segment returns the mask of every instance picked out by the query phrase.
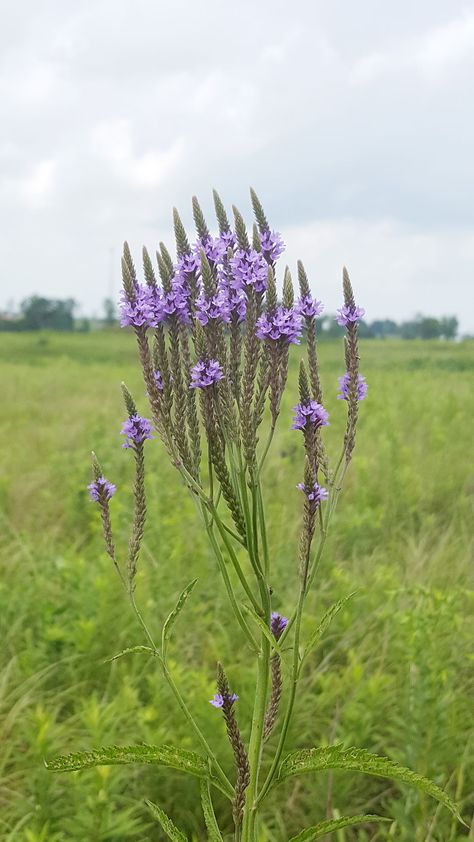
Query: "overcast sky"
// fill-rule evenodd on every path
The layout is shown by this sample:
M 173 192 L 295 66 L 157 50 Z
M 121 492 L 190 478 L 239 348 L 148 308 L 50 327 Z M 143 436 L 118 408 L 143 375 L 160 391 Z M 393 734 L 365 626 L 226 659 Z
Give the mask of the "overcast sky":
M 125 237 L 138 255 L 143 242 L 152 250 L 162 238 L 172 246 L 171 207 L 175 204 L 190 225 L 190 198 L 195 192 L 210 215 L 212 186 L 217 188 L 226 204 L 236 203 L 250 222 L 249 184 L 258 191 L 272 226 L 284 234 L 290 267 L 302 257 L 315 290 L 330 312 L 338 306 L 341 265 L 347 264 L 358 296 L 370 320 L 380 317 L 407 318 L 419 311 L 435 315 L 458 314 L 463 329 L 474 331 L 474 2 L 423 0 L 382 3 L 378 0 L 280 0 L 231 3 L 212 0 L 18 0 L 0 5 L 0 308 L 34 293 L 78 299 L 84 313 L 101 312 L 101 301 L 112 290 L 118 296 L 120 248 Z

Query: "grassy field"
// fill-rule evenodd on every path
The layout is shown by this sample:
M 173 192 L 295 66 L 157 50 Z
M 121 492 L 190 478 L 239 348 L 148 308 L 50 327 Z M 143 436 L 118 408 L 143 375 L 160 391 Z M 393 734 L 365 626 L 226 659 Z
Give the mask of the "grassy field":
M 197 785 L 184 776 L 150 767 L 110 767 L 58 776 L 43 769 L 44 758 L 105 743 L 170 742 L 188 748 L 197 748 L 155 666 L 139 656 L 107 664 L 105 660 L 124 647 L 143 642 L 121 594 L 119 582 L 103 550 L 98 513 L 87 497 L 90 449 L 94 449 L 118 490 L 112 509 L 119 546 L 125 547 L 130 518 L 132 459 L 120 446 L 122 411 L 119 383 L 124 378 L 145 411 L 145 400 L 131 335 L 106 333 L 85 335 L 0 335 L 1 410 L 0 417 L 0 629 L 2 643 L 0 669 L 0 840 L 26 842 L 161 840 L 142 803 L 145 796 L 158 803 L 196 839 L 204 839 Z M 369 397 L 362 405 L 358 447 L 340 503 L 304 630 L 306 635 L 331 602 L 360 587 L 360 593 L 338 616 L 305 670 L 289 743 L 294 747 L 340 741 L 384 754 L 432 778 L 461 803 L 464 818 L 470 825 L 474 800 L 472 692 L 474 688 L 472 542 L 473 469 L 472 458 L 474 345 L 372 341 L 362 345 L 362 370 L 369 382 Z M 215 660 L 222 660 L 240 697 L 238 713 L 246 735 L 253 702 L 253 678 L 239 632 L 229 623 L 226 602 L 191 499 L 187 497 L 157 440 L 148 445 L 149 520 L 136 593 L 151 628 L 157 632 L 179 593 L 194 575 L 200 578 L 171 644 L 172 671 L 207 736 L 230 767 L 231 760 L 220 715 L 207 703 L 214 691 Z M 474 837 L 431 800 L 401 786 L 359 774 L 292 778 L 269 802 L 262 839 L 280 842 L 324 817 L 329 794 L 335 813 L 375 812 L 396 818 L 393 826 L 341 831 L 333 842 L 395 839 L 401 842 L 452 842 Z M 295 486 L 302 476 L 301 436 L 289 429 L 295 393 L 297 354 L 266 478 L 276 605 L 284 614 L 291 610 L 297 587 L 296 551 L 300 498 Z M 321 345 L 322 377 L 332 420 L 326 441 L 333 452 L 343 430 L 344 406 L 335 399 L 337 376 L 344 370 L 339 343 Z

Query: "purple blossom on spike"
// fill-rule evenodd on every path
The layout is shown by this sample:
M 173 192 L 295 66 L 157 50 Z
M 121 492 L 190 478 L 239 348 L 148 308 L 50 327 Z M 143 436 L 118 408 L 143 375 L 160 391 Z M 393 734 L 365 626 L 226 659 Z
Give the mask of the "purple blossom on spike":
M 154 373 L 154 378 L 156 386 L 159 391 L 162 391 L 164 387 L 163 386 L 163 382 L 161 373 L 159 370 L 155 370 Z
M 196 301 L 196 315 L 198 319 L 203 326 L 207 324 L 210 320 L 217 320 L 228 323 L 230 320 L 231 307 L 228 296 L 223 288 L 220 288 L 214 296 L 208 298 L 202 290 Z
M 234 232 L 230 230 L 226 231 L 222 231 L 219 236 L 221 242 L 223 247 L 223 253 L 224 255 L 229 247 L 233 248 L 236 243 L 236 237 Z
M 364 316 L 365 312 L 363 308 L 351 305 L 345 305 L 337 311 L 337 315 L 336 322 L 341 326 L 346 326 L 351 323 L 356 323 Z
M 122 427 L 121 434 L 126 436 L 126 440 L 122 447 L 126 449 L 129 448 L 135 448 L 142 445 L 146 439 L 154 439 L 151 434 L 152 426 L 149 420 L 137 414 L 128 418 L 124 423 Z
M 137 285 L 135 287 L 135 298 L 133 302 L 129 300 L 123 291 L 120 304 L 121 314 L 120 323 L 122 327 L 130 326 L 137 327 L 155 327 L 163 321 L 165 314 L 163 307 L 163 299 L 160 290 L 154 287 Z
M 321 301 L 315 299 L 309 294 L 300 298 L 296 305 L 296 309 L 302 317 L 311 318 L 319 316 L 323 312 L 324 306 Z
M 226 252 L 227 246 L 222 236 L 215 238 L 210 235 L 202 238 L 195 243 L 193 247 L 196 262 L 201 269 L 201 250 L 203 250 L 209 262 L 214 264 L 222 262 L 224 256 Z
M 304 483 L 299 483 L 296 487 L 303 492 L 306 496 L 309 502 L 313 504 L 316 509 L 323 500 L 327 500 L 329 495 L 327 490 L 316 482 L 310 487 L 306 487 Z
M 340 400 L 348 400 L 349 392 L 350 374 L 347 372 L 338 379 L 340 393 L 336 396 Z M 363 375 L 358 375 L 357 382 L 357 388 L 356 397 L 358 401 L 364 400 L 368 392 L 368 386 Z
M 272 612 L 271 617 L 271 631 L 277 642 L 288 624 L 288 618 L 285 617 L 276 612 Z
M 256 334 L 259 339 L 264 340 L 282 341 L 285 344 L 299 344 L 302 328 L 300 315 L 295 308 L 285 308 L 280 304 L 273 313 L 264 313 L 257 321 L 257 327 Z
M 171 291 L 165 294 L 163 302 L 163 311 L 166 316 L 175 315 L 183 324 L 190 324 L 189 303 L 189 291 L 186 282 L 181 273 L 176 273 L 173 279 Z
M 308 404 L 297 404 L 293 409 L 296 414 L 293 420 L 292 429 L 304 431 L 308 426 L 313 426 L 316 428 L 329 425 L 329 415 L 322 405 L 318 403 L 314 400 L 310 400 Z
M 230 262 L 233 275 L 232 286 L 237 289 L 245 289 L 245 287 L 250 286 L 254 288 L 256 292 L 261 293 L 265 291 L 267 278 L 268 266 L 263 254 L 260 253 L 253 249 L 244 250 L 238 248 Z
M 116 492 L 116 486 L 112 483 L 105 479 L 106 478 L 102 476 L 97 479 L 87 486 L 89 492 L 90 498 L 93 502 L 100 502 L 109 501 Z
M 191 369 L 191 379 L 190 388 L 206 388 L 215 384 L 219 381 L 223 379 L 224 376 L 221 365 L 217 360 L 212 359 L 210 360 L 199 360 Z
M 274 263 L 285 249 L 285 244 L 279 232 L 272 232 L 268 229 L 260 233 L 260 240 L 263 254 L 267 261 Z
M 238 700 L 238 695 L 234 693 L 225 696 L 220 693 L 216 693 L 213 698 L 209 701 L 212 706 L 216 708 L 222 708 L 226 702 L 230 706 L 232 706 L 234 702 Z
M 200 271 L 200 256 L 198 251 L 198 254 L 190 252 L 182 255 L 178 258 L 175 269 L 176 273 L 175 277 L 179 276 L 182 281 L 186 281 L 186 276 L 195 272 Z

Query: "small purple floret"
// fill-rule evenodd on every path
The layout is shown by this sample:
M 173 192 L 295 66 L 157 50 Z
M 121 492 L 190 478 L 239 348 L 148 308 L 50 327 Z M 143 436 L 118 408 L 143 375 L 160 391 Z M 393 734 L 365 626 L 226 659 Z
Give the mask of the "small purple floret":
M 257 325 L 256 334 L 259 339 L 264 340 L 280 341 L 284 344 L 299 344 L 302 329 L 301 322 L 301 317 L 296 308 L 285 308 L 280 304 L 273 313 L 264 313 L 257 321 Z
M 309 502 L 313 504 L 317 508 L 323 500 L 327 500 L 329 495 L 327 490 L 316 482 L 310 487 L 306 487 L 304 483 L 299 483 L 296 487 L 300 490 L 305 494 Z
M 344 375 L 338 378 L 339 388 L 339 393 L 336 397 L 340 400 L 348 400 L 349 396 L 349 388 L 350 376 L 347 371 Z M 356 397 L 358 401 L 364 400 L 368 392 L 368 386 L 363 375 L 358 375 L 357 382 L 357 388 Z
M 190 388 L 206 388 L 215 384 L 219 381 L 223 379 L 224 376 L 221 365 L 217 360 L 212 359 L 210 360 L 199 360 L 191 369 L 191 379 Z
M 337 311 L 337 315 L 336 319 L 337 323 L 341 326 L 346 326 L 351 323 L 356 323 L 364 316 L 365 312 L 363 308 L 351 305 L 347 306 L 346 305 Z
M 222 694 L 218 693 L 214 695 L 213 699 L 209 700 L 211 705 L 216 708 L 222 708 L 226 702 L 230 707 L 239 698 L 237 694 L 233 693 L 225 696 L 225 698 Z
M 268 262 L 275 262 L 285 249 L 285 244 L 279 232 L 272 232 L 268 229 L 260 233 L 260 240 L 263 254 Z
M 329 425 L 329 417 L 328 413 L 321 404 L 317 403 L 314 399 L 307 404 L 298 404 L 293 408 L 295 415 L 293 420 L 292 429 L 304 431 L 308 427 L 313 426 L 316 428 Z
M 146 439 L 154 439 L 151 434 L 152 426 L 149 420 L 136 414 L 128 418 L 124 423 L 122 427 L 121 434 L 126 436 L 126 440 L 122 447 L 126 449 L 129 448 L 135 448 L 142 445 Z
M 156 386 L 159 391 L 162 391 L 164 387 L 163 386 L 163 382 L 161 373 L 159 370 L 155 370 L 153 374 Z
M 296 305 L 296 309 L 300 315 L 306 318 L 313 318 L 318 316 L 323 312 L 324 306 L 321 301 L 315 299 L 309 294 L 300 298 Z
M 89 492 L 90 498 L 93 502 L 102 502 L 109 501 L 116 492 L 116 486 L 112 483 L 105 479 L 106 478 L 102 476 L 87 486 Z
M 287 618 L 283 616 L 276 612 L 272 612 L 271 617 L 271 631 L 276 640 L 278 641 L 289 622 Z

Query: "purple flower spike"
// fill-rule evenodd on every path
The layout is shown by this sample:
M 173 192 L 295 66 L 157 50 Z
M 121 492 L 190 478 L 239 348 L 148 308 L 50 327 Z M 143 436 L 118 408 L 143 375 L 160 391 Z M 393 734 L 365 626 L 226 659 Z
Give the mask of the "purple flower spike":
M 285 244 L 279 232 L 271 232 L 269 229 L 264 231 L 260 235 L 260 240 L 263 254 L 268 262 L 275 262 L 285 249 Z
M 323 500 L 327 500 L 329 495 L 327 490 L 316 482 L 311 487 L 307 488 L 304 483 L 299 483 L 296 487 L 300 490 L 305 494 L 309 502 L 313 504 L 316 509 Z
M 315 299 L 309 294 L 299 299 L 296 305 L 296 309 L 300 315 L 306 318 L 311 318 L 319 316 L 324 311 L 324 306 L 321 301 Z
M 253 249 L 245 250 L 241 249 L 237 249 L 234 256 L 230 261 L 233 277 L 232 285 L 237 289 L 244 289 L 248 286 L 253 287 L 257 293 L 261 293 L 265 291 L 268 271 L 268 265 L 263 255 Z
M 276 640 L 278 641 L 283 633 L 288 624 L 288 618 L 285 617 L 276 612 L 272 612 L 271 617 L 271 631 Z
M 336 322 L 341 326 L 346 326 L 351 323 L 356 323 L 364 316 L 365 312 L 363 308 L 350 305 L 348 306 L 346 305 L 337 311 L 337 315 Z
M 235 693 L 225 696 L 217 692 L 209 702 L 213 707 L 218 708 L 223 708 L 225 703 L 231 707 L 235 701 L 237 701 L 239 697 Z
M 222 236 L 214 238 L 210 235 L 199 240 L 194 244 L 193 248 L 200 270 L 201 258 L 201 250 L 203 250 L 208 261 L 215 264 L 221 262 L 226 251 L 227 247 L 226 243 Z
M 350 376 L 347 371 L 342 377 L 338 378 L 339 387 L 340 393 L 336 396 L 340 400 L 348 400 L 349 394 L 349 388 Z M 363 375 L 358 375 L 357 382 L 357 388 L 356 397 L 358 401 L 364 400 L 368 392 L 368 386 Z
M 137 327 L 157 327 L 165 318 L 164 304 L 161 292 L 156 288 L 148 286 L 141 286 L 137 284 L 135 288 L 135 298 L 133 302 L 129 301 L 125 293 L 122 293 L 121 304 L 121 314 L 120 323 L 122 327 L 130 326 Z
M 231 306 L 225 290 L 221 288 L 215 295 L 209 298 L 202 291 L 196 301 L 196 317 L 204 327 L 210 320 L 228 323 L 230 320 Z
M 217 360 L 212 359 L 210 360 L 199 360 L 191 369 L 191 379 L 190 388 L 206 388 L 215 384 L 219 381 L 223 379 L 224 376 L 221 365 Z
M 109 501 L 116 492 L 116 486 L 107 480 L 102 476 L 87 486 L 89 492 L 90 498 L 93 502 L 102 502 Z
M 259 339 L 263 340 L 280 341 L 284 344 L 299 344 L 302 329 L 301 324 L 301 317 L 296 308 L 286 308 L 279 305 L 273 313 L 264 313 L 257 321 L 257 327 L 256 334 Z
M 154 439 L 151 434 L 152 426 L 149 420 L 136 414 L 127 419 L 122 426 L 121 434 L 126 436 L 126 440 L 122 447 L 126 449 L 131 448 L 133 449 L 142 445 L 146 439 Z
M 296 414 L 293 420 L 292 429 L 303 431 L 312 425 L 316 428 L 329 425 L 329 417 L 328 413 L 321 404 L 317 403 L 314 399 L 307 404 L 298 404 L 293 408 Z

